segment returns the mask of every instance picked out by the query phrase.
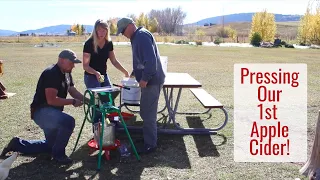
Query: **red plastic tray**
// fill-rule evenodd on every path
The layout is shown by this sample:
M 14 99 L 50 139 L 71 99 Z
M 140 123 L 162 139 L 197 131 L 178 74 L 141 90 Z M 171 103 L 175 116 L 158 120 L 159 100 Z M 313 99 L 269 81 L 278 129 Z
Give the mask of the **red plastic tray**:
M 120 140 L 116 139 L 114 145 L 106 146 L 101 149 L 106 150 L 113 150 L 118 148 L 121 144 L 120 145 Z M 97 142 L 93 139 L 88 142 L 88 146 L 93 149 L 99 150 L 99 147 Z
M 121 112 L 121 114 L 124 120 L 128 120 L 132 118 L 133 116 L 134 118 L 134 114 L 123 112 Z M 114 112 L 114 113 L 107 114 L 109 115 L 107 117 L 111 120 L 113 121 L 115 116 L 118 116 L 118 113 Z

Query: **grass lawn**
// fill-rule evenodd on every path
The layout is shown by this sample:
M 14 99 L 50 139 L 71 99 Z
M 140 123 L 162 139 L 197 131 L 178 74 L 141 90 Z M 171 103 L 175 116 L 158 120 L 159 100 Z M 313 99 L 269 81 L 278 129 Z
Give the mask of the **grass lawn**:
M 87 123 L 83 132 L 76 152 L 71 156 L 76 162 L 71 166 L 61 166 L 50 162 L 45 154 L 33 157 L 27 156 L 19 156 L 10 172 L 9 179 L 16 180 L 59 179 L 284 179 L 305 178 L 297 173 L 302 164 L 292 163 L 236 163 L 233 159 L 233 64 L 238 63 L 308 63 L 308 150 L 310 149 L 314 136 L 319 107 L 319 101 L 320 81 L 319 77 L 320 61 L 320 50 L 310 50 L 288 49 L 242 48 L 187 46 L 174 46 L 160 45 L 161 55 L 168 56 L 168 72 L 183 72 L 188 73 L 200 82 L 205 90 L 216 97 L 226 108 L 229 114 L 229 121 L 226 127 L 217 133 L 218 135 L 207 136 L 177 135 L 159 135 L 159 148 L 156 154 L 143 155 L 141 162 L 137 162 L 133 154 L 127 163 L 120 163 L 118 157 L 115 152 L 109 161 L 102 160 L 102 170 L 96 173 L 96 156 L 88 156 L 89 149 L 86 143 L 92 136 L 91 126 Z M 4 147 L 13 136 L 17 136 L 28 139 L 44 138 L 42 130 L 30 119 L 29 106 L 32 100 L 40 73 L 49 65 L 55 63 L 59 52 L 64 48 L 70 48 L 77 52 L 78 56 L 82 59 L 82 44 L 74 44 L 62 43 L 60 48 L 36 48 L 29 44 L 0 44 L 0 59 L 6 60 L 4 66 L 5 74 L 0 78 L 2 83 L 7 87 L 8 92 L 18 93 L 9 99 L 0 101 L 1 122 L 0 131 L 0 148 Z M 212 118 L 208 119 L 208 115 L 193 116 L 177 115 L 177 121 L 183 126 L 192 126 L 200 121 L 207 127 L 216 125 L 223 116 L 220 111 L 214 110 Z M 76 118 L 76 127 L 67 147 L 67 153 L 71 154 L 84 116 L 83 109 L 66 106 L 65 110 Z M 202 110 L 202 106 L 189 91 L 183 90 L 178 110 Z M 131 47 L 127 46 L 115 46 L 116 57 L 129 71 L 132 66 Z M 76 87 L 84 93 L 83 71 L 81 65 L 77 65 L 73 72 Z M 120 83 L 123 75 L 108 62 L 108 72 L 113 83 Z M 121 135 L 121 141 L 126 142 L 125 136 Z M 137 114 L 137 122 L 142 120 Z M 133 134 L 134 138 L 139 137 L 139 134 Z M 160 104 L 165 103 L 161 97 Z

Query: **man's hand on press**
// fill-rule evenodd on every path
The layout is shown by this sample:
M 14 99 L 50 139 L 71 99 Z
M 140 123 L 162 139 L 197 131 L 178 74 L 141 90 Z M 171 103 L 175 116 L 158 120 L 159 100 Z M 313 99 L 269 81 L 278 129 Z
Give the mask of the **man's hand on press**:
M 84 99 L 84 103 L 89 104 L 90 103 L 90 99 L 89 99 L 85 97 Z
M 83 102 L 80 100 L 76 99 L 72 100 L 74 101 L 73 105 L 74 107 L 78 107 L 83 105 Z
M 139 85 L 141 88 L 146 88 L 148 82 L 146 81 L 140 80 Z

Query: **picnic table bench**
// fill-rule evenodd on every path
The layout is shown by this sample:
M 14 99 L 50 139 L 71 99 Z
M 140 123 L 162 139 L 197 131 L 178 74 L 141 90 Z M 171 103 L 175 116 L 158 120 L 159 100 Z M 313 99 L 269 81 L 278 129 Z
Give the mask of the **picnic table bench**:
M 190 88 L 190 90 L 199 101 L 205 108 L 223 108 L 223 105 L 217 100 L 203 89 L 201 88 Z

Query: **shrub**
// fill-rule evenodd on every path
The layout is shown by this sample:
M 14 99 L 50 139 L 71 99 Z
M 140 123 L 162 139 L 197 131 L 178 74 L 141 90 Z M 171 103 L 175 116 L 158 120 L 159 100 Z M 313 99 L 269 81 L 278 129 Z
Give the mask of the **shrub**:
M 255 32 L 252 36 L 250 42 L 250 44 L 256 47 L 259 47 L 262 40 L 262 39 L 261 35 L 257 32 Z
M 222 42 L 220 38 L 217 38 L 214 40 L 214 44 L 217 44 L 218 45 Z
M 196 43 L 196 45 L 202 45 L 202 41 L 197 40 Z
M 189 44 L 189 42 L 185 40 L 179 40 L 174 43 L 178 44 Z
M 291 44 L 286 44 L 285 47 L 288 48 L 293 48 L 295 47 Z

